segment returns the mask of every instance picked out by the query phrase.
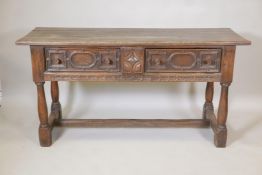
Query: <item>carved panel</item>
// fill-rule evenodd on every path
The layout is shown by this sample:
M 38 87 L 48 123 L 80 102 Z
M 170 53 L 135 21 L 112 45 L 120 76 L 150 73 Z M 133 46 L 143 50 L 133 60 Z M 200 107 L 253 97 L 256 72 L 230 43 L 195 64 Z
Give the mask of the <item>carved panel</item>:
M 73 68 L 91 68 L 95 66 L 98 59 L 99 59 L 96 54 L 95 52 L 85 51 L 74 51 L 70 54 L 69 58 L 69 62 Z
M 142 48 L 122 48 L 121 51 L 121 59 L 122 73 L 126 74 L 136 74 L 143 73 L 144 71 L 144 49 Z
M 191 69 L 195 66 L 197 61 L 196 56 L 197 55 L 193 52 L 178 53 L 174 52 L 176 53 L 173 53 L 167 58 L 168 62 L 169 65 L 176 69 Z
M 218 59 L 216 58 L 220 57 L 221 53 L 222 52 L 220 52 L 216 50 L 217 51 L 201 51 L 200 54 L 200 68 L 203 69 L 219 69 L 220 67 L 220 59 Z
M 119 60 L 120 50 L 118 49 L 116 50 L 104 50 L 99 52 L 99 55 L 101 59 L 99 61 L 99 66 L 101 69 L 108 70 L 118 70 L 119 66 Z
M 95 72 L 99 71 L 110 72 L 119 71 L 119 63 L 120 49 L 100 49 L 72 48 L 46 48 L 47 62 L 47 70 L 50 71 L 95 71 Z
M 46 58 L 47 66 L 50 69 L 62 69 L 66 68 L 66 51 L 60 50 L 58 51 L 54 50 L 50 50 L 48 53 Z
M 146 49 L 146 62 L 145 71 L 148 72 L 220 72 L 221 49 Z
M 149 66 L 153 69 L 159 69 L 157 70 L 165 69 L 166 67 L 166 61 L 167 53 L 165 52 L 151 52 L 150 54 L 150 58 L 146 58 L 147 60 L 147 65 L 151 65 Z

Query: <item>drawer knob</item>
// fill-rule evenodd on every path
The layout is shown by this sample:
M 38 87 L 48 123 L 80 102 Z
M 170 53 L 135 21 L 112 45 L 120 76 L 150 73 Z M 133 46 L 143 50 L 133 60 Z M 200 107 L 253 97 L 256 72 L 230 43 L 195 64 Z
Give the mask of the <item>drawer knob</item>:
M 55 63 L 60 65 L 61 63 L 62 65 L 62 60 L 59 58 L 57 58 L 55 62 Z
M 154 61 L 155 65 L 158 66 L 162 65 L 162 61 L 158 58 L 157 57 Z
M 112 63 L 113 63 L 111 59 L 107 58 L 105 58 L 104 63 L 107 65 L 112 65 Z
M 204 60 L 203 59 L 203 64 L 206 65 L 212 65 L 212 57 L 209 55 L 208 54 Z

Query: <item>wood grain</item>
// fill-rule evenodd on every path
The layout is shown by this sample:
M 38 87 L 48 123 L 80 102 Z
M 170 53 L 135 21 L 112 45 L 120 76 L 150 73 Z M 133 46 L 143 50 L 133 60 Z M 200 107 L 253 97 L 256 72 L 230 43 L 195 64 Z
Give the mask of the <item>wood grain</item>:
M 146 61 L 145 72 L 200 72 L 219 72 L 220 70 L 221 50 L 223 49 L 212 49 L 208 48 L 210 49 L 146 49 Z
M 221 73 L 144 73 L 143 75 L 135 74 L 127 75 L 123 75 L 120 73 L 99 73 L 79 72 L 44 72 L 44 79 L 47 81 L 87 81 L 94 82 L 98 81 L 103 82 L 112 82 L 116 81 L 121 82 L 204 82 L 208 81 L 219 82 L 221 77 Z
M 37 28 L 15 43 L 20 44 L 31 45 L 33 79 L 37 86 L 38 102 L 38 111 L 40 123 L 39 130 L 39 137 L 41 146 L 50 146 L 52 143 L 52 127 L 57 126 L 84 127 L 200 127 L 207 127 L 211 125 L 214 132 L 214 142 L 217 147 L 225 147 L 227 138 L 227 129 L 226 124 L 228 108 L 228 88 L 233 79 L 233 73 L 236 45 L 247 45 L 252 43 L 227 28 L 199 29 L 173 29 L 103 28 Z M 133 82 L 207 82 L 205 97 L 205 103 L 203 109 L 203 119 L 177 119 L 173 120 L 167 119 L 62 119 L 62 115 L 61 106 L 59 100 L 59 92 L 58 81 L 120 82 L 124 81 Z M 215 116 L 213 104 L 214 82 L 220 82 L 221 86 L 221 93 L 217 117 Z M 51 112 L 48 118 L 47 114 L 47 106 L 45 96 L 44 85 L 45 81 L 51 81 L 51 95 L 52 99 Z
M 36 82 L 42 82 L 44 81 L 43 74 L 45 70 L 45 63 L 44 52 L 44 48 L 41 46 L 32 46 L 30 47 L 31 55 L 32 71 L 33 81 Z
M 161 128 L 172 127 L 192 127 L 194 128 L 209 127 L 209 120 L 197 119 L 60 119 L 62 120 L 57 120 L 55 123 L 56 126 L 77 127 L 87 127 L 92 128 L 96 127 L 113 128 L 117 127 L 124 128 L 122 127 L 141 128 L 139 127 L 148 128 L 157 127 Z
M 50 146 L 52 143 L 51 127 L 50 126 L 48 120 L 48 114 L 46 101 L 44 89 L 44 83 L 42 82 L 38 83 L 36 83 L 37 87 L 38 99 L 38 114 L 40 123 L 39 128 L 39 137 L 40 145 L 46 147 L 46 146 Z
M 57 119 L 60 119 L 62 116 L 61 105 L 59 101 L 59 89 L 58 82 L 56 81 L 51 81 L 51 89 L 50 87 L 51 93 L 51 97 L 52 99 L 51 110 L 54 114 L 55 113 Z
M 210 111 L 214 112 L 213 102 L 214 86 L 214 82 L 207 82 L 205 96 L 205 101 L 203 109 L 203 119 L 208 119 L 210 118 L 206 118 L 208 117 L 207 113 Z
M 40 28 L 36 28 L 27 35 L 16 42 L 16 44 L 35 45 L 74 45 L 97 46 L 142 46 L 140 45 L 149 46 L 154 46 L 159 45 L 163 46 L 178 45 L 210 45 L 208 46 L 217 45 L 247 45 L 252 43 L 237 34 L 229 28 L 186 28 L 182 29 L 162 28 L 116 28 Z

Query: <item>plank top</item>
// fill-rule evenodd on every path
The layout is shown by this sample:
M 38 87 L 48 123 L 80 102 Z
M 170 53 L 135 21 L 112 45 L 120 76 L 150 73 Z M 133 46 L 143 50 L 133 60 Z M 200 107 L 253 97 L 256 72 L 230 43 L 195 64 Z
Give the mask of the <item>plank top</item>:
M 138 45 L 147 46 L 155 46 L 162 45 L 160 46 L 175 45 L 244 45 L 248 45 L 252 43 L 245 39 L 230 29 L 228 28 L 179 28 L 175 29 L 167 28 L 166 29 L 160 28 L 55 28 L 37 27 L 24 37 L 16 41 L 16 44 L 31 45 L 63 45 L 67 46 L 70 45 L 101 46 L 140 46 Z

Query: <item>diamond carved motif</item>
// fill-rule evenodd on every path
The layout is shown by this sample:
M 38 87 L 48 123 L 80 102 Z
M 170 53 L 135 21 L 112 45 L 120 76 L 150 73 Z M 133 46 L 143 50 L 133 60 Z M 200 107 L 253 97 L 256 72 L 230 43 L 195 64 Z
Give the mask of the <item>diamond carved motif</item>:
M 140 48 L 123 48 L 121 51 L 122 59 L 121 57 L 122 63 L 122 72 L 125 73 L 132 73 L 136 74 L 139 73 L 143 73 L 144 63 L 144 50 Z

